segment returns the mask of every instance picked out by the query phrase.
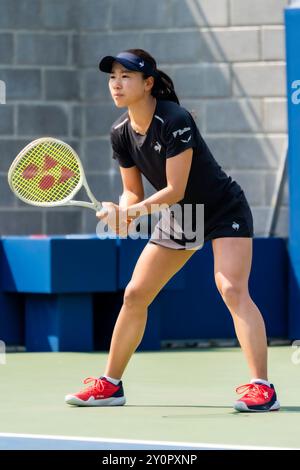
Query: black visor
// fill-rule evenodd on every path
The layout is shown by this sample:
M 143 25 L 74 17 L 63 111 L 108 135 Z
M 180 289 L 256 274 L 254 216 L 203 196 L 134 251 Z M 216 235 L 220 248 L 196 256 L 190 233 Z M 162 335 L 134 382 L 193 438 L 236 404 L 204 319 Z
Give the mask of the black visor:
M 111 73 L 113 62 L 117 61 L 119 63 L 129 70 L 137 71 L 145 73 L 147 75 L 158 77 L 158 73 L 152 67 L 152 66 L 143 59 L 139 57 L 134 54 L 127 52 L 122 52 L 115 56 L 107 56 L 102 59 L 99 64 L 99 69 L 104 72 Z

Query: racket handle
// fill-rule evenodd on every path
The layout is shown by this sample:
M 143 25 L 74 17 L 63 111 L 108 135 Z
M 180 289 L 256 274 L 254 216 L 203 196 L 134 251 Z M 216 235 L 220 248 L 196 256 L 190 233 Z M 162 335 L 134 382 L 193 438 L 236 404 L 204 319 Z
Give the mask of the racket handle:
M 97 234 L 99 238 L 107 238 L 108 236 L 111 238 L 117 238 L 121 236 L 108 227 L 108 224 L 101 220 L 100 220 L 97 226 Z M 132 219 L 129 225 L 128 226 L 128 235 L 138 232 L 139 232 L 138 228 L 140 224 L 140 222 L 139 218 L 135 219 Z M 100 210 L 100 214 L 102 209 L 105 214 L 105 207 Z

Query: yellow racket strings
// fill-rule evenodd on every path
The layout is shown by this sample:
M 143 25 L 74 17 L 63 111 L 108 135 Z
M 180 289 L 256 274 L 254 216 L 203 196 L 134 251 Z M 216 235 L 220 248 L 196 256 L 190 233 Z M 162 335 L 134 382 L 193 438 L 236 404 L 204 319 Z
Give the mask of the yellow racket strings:
M 45 203 L 58 202 L 68 197 L 76 187 L 80 180 L 80 168 L 78 162 L 71 149 L 62 143 L 46 141 L 38 144 L 27 151 L 21 158 L 17 164 L 11 176 L 11 183 L 15 192 L 24 199 L 28 201 Z

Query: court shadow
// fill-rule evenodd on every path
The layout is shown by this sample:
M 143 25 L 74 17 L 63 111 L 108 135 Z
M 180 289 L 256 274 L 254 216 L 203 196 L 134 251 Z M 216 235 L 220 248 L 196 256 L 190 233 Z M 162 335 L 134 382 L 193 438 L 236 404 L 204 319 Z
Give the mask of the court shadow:
M 227 409 L 232 409 L 232 406 L 223 406 L 203 405 L 175 405 L 177 404 L 172 405 L 168 404 L 169 405 L 161 405 L 163 404 L 157 405 L 146 405 L 140 404 L 138 405 L 126 405 L 126 408 L 134 407 L 145 408 L 186 408 L 205 409 L 224 409 L 229 408 Z
M 300 413 L 300 406 L 282 406 L 280 409 L 281 412 L 296 413 Z
M 172 405 L 168 404 L 164 405 L 160 404 L 161 405 L 146 405 L 140 404 L 138 405 L 126 405 L 126 408 L 134 407 L 141 408 L 170 408 L 174 409 L 178 408 L 193 409 L 222 409 L 226 410 L 227 409 L 231 410 L 230 414 L 234 415 L 238 415 L 253 414 L 252 412 L 243 412 L 243 413 L 233 410 L 233 406 L 207 405 L 175 405 L 177 404 Z M 300 413 L 300 406 L 282 406 L 278 411 L 281 413 Z

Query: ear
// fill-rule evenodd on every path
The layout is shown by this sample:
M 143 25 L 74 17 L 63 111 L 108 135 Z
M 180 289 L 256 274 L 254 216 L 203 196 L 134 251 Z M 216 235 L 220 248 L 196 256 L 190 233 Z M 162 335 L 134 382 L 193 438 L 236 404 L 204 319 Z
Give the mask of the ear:
M 145 91 L 151 91 L 152 87 L 153 89 L 154 83 L 154 77 L 151 76 L 145 79 Z

